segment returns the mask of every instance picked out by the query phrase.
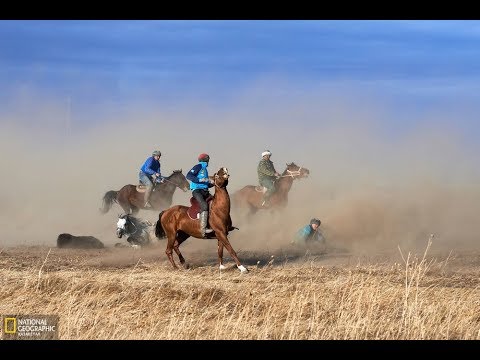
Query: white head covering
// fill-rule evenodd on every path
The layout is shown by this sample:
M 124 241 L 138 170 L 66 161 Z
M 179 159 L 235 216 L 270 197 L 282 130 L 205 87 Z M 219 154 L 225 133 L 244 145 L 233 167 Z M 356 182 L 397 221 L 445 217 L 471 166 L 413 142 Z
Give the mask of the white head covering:
M 272 153 L 268 150 L 264 150 L 266 151 L 262 152 L 262 157 L 266 155 L 271 155 Z

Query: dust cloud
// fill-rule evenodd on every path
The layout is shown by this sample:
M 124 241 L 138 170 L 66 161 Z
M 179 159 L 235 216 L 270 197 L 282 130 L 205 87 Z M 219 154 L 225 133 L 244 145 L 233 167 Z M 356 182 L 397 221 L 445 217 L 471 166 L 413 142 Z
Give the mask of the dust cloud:
M 463 130 L 446 115 L 440 119 L 440 109 L 403 127 L 402 119 L 386 106 L 360 96 L 353 100 L 319 91 L 306 94 L 284 94 L 252 89 L 232 101 L 220 105 L 201 101 L 182 100 L 167 108 L 126 104 L 120 112 L 106 109 L 98 116 L 77 107 L 74 113 L 67 113 L 64 100 L 39 95 L 18 99 L 17 110 L 0 115 L 0 142 L 2 177 L 0 196 L 0 224 L 2 231 L 0 246 L 35 245 L 55 246 L 56 237 L 62 232 L 96 236 L 109 247 L 120 240 L 115 237 L 115 223 L 122 210 L 117 204 L 104 216 L 99 211 L 103 195 L 110 190 L 118 190 L 125 184 L 138 182 L 138 169 L 153 149 L 162 150 L 162 174 L 167 175 L 180 168 L 185 173 L 195 164 L 198 153 L 207 152 L 211 155 L 210 174 L 225 165 L 231 173 L 228 189 L 231 194 L 248 184 L 257 184 L 256 168 L 262 151 L 269 148 L 277 171 L 282 172 L 289 161 L 310 169 L 310 178 L 295 180 L 289 195 L 289 207 L 281 213 L 272 214 L 262 211 L 252 218 L 235 215 L 232 221 L 241 229 L 231 233 L 230 240 L 237 251 L 270 251 L 288 246 L 296 230 L 316 216 L 322 220 L 321 228 L 330 246 L 358 252 L 424 248 L 430 235 L 435 234 L 433 249 L 479 249 L 476 229 L 480 200 L 478 164 L 474 154 L 465 143 Z M 216 242 L 191 238 L 181 247 L 189 251 L 216 251 Z M 173 204 L 188 204 L 190 194 L 176 190 Z M 141 211 L 138 216 L 155 222 L 159 213 Z

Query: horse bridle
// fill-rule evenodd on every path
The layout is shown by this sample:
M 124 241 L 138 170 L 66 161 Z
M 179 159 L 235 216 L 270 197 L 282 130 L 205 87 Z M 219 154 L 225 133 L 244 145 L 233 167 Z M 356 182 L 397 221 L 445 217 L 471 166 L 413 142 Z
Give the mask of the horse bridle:
M 279 177 L 290 177 L 295 178 L 295 176 L 299 176 L 301 175 L 301 171 L 302 167 L 299 167 L 299 169 L 295 171 L 291 171 L 287 169 L 285 170 L 290 174 L 283 175 Z
M 215 186 L 220 188 L 221 187 L 216 184 L 217 176 L 219 174 L 215 173 L 214 176 L 214 184 Z

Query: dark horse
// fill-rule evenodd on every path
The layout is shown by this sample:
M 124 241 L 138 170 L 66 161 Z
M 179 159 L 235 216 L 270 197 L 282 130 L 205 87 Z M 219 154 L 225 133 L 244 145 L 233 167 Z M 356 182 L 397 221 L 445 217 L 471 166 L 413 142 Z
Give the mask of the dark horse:
M 144 204 L 144 196 L 145 188 L 139 188 L 139 186 L 129 184 L 124 186 L 118 191 L 113 191 L 113 190 L 106 192 L 103 198 L 103 208 L 100 209 L 101 213 L 105 214 L 109 211 L 113 203 L 114 202 L 118 203 L 123 209 L 125 213 L 129 213 L 134 215 L 138 213 L 139 209 L 145 209 Z M 183 174 L 181 169 L 179 170 L 174 170 L 172 174 L 166 178 L 164 182 L 155 184 L 150 198 L 150 202 L 153 208 L 148 208 L 148 210 L 156 210 L 156 211 L 167 208 L 172 204 L 173 193 L 174 193 L 177 187 L 181 189 L 185 192 L 189 190 L 189 183 Z
M 100 240 L 95 237 L 91 236 L 77 236 L 67 233 L 61 233 L 57 238 L 57 248 L 64 248 L 87 249 L 97 249 L 104 248 L 104 244 Z
M 207 235 L 210 238 L 216 238 L 218 241 L 218 256 L 220 269 L 225 269 L 223 262 L 223 248 L 225 247 L 234 260 L 238 268 L 242 272 L 248 271 L 240 262 L 227 237 L 229 231 L 233 230 L 230 214 L 230 198 L 227 189 L 229 175 L 227 168 L 223 167 L 213 176 L 215 187 L 215 193 L 210 204 L 209 224 L 213 232 Z M 159 238 L 167 237 L 167 243 L 166 254 L 172 265 L 176 269 L 178 268 L 173 259 L 172 252 L 175 251 L 182 265 L 187 268 L 185 261 L 179 249 L 180 244 L 184 242 L 188 237 L 202 238 L 200 227 L 200 221 L 197 219 L 192 219 L 187 212 L 189 208 L 186 206 L 176 205 L 160 213 L 155 228 L 155 235 Z
M 269 200 L 270 205 L 267 207 L 262 206 L 262 202 L 263 194 L 265 189 L 263 187 L 259 186 L 248 185 L 237 191 L 232 195 L 233 205 L 237 208 L 247 208 L 252 215 L 260 209 L 278 209 L 285 208 L 288 202 L 288 193 L 290 190 L 294 179 L 298 179 L 308 177 L 309 173 L 308 169 L 299 166 L 292 162 L 293 163 L 287 164 L 287 167 L 278 180 L 275 181 L 274 186 L 275 191 L 271 196 Z
M 152 225 L 149 221 L 147 221 L 137 218 L 130 214 L 121 214 L 118 219 L 116 233 L 118 238 L 122 238 L 123 236 L 127 237 L 127 242 L 133 247 L 139 247 L 151 244 L 150 229 Z

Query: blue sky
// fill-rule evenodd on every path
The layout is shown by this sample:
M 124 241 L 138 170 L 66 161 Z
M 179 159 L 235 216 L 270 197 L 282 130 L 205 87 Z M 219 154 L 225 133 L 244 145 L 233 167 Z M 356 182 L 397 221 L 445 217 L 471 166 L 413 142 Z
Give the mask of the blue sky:
M 280 79 L 280 84 L 290 91 L 307 92 L 319 86 L 344 86 L 359 89 L 401 109 L 417 110 L 439 104 L 475 111 L 480 103 L 480 21 L 397 21 L 360 20 L 334 21 L 112 21 L 8 21 L 0 21 L 0 105 L 5 108 L 12 104 L 11 99 L 26 88 L 55 96 L 70 97 L 75 104 L 125 104 L 130 101 L 149 101 L 167 104 L 184 99 L 205 99 L 224 104 L 234 100 L 237 96 L 261 79 Z

